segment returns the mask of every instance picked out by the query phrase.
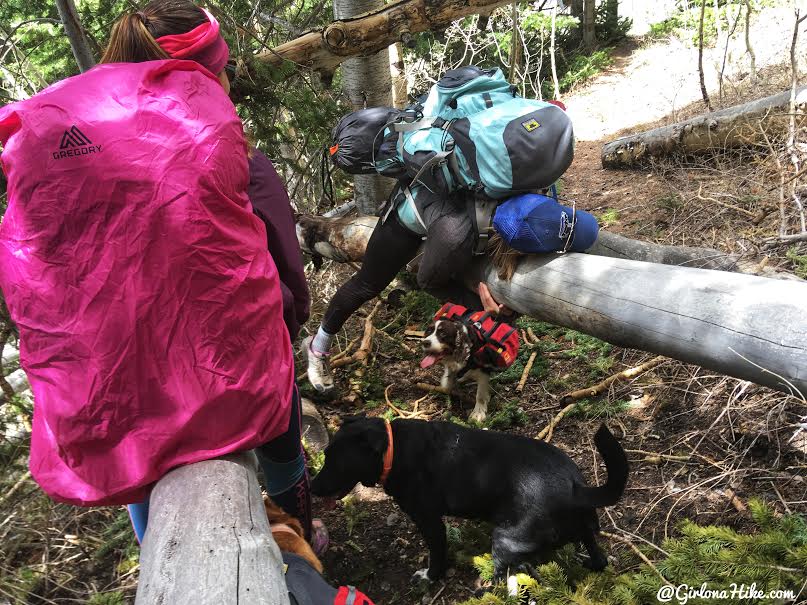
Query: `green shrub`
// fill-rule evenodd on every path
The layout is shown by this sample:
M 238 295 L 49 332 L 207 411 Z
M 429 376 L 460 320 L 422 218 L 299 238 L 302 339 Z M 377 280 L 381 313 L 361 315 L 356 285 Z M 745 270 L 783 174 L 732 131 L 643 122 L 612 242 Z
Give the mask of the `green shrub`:
M 664 540 L 661 547 L 668 554 L 655 561 L 656 569 L 674 586 L 685 584 L 694 587 L 706 586 L 716 590 L 731 590 L 731 584 L 750 586 L 755 583 L 758 591 L 790 590 L 797 594 L 804 583 L 807 566 L 807 520 L 801 515 L 787 514 L 777 518 L 766 504 L 759 500 L 750 499 L 749 506 L 755 526 L 752 532 L 742 534 L 731 528 L 723 526 L 701 526 L 687 519 L 679 525 L 676 537 Z M 538 567 L 539 580 L 522 575 L 517 576 L 522 596 L 536 605 L 578 604 L 603 605 L 639 605 L 657 602 L 656 595 L 663 582 L 655 572 L 630 551 L 624 551 L 617 567 L 628 570 L 620 574 L 610 567 L 600 573 L 592 573 L 583 567 L 575 556 L 573 547 L 568 545 L 554 554 L 551 561 Z M 519 601 L 507 596 L 506 586 L 498 585 L 484 597 L 467 600 L 461 605 L 514 605 Z M 492 580 L 493 567 L 490 555 L 475 557 L 474 564 L 483 579 Z M 658 551 L 639 544 L 640 549 L 650 559 L 659 557 Z M 774 601 L 743 599 L 743 603 L 769 603 Z M 689 603 L 704 603 L 713 601 L 693 599 Z

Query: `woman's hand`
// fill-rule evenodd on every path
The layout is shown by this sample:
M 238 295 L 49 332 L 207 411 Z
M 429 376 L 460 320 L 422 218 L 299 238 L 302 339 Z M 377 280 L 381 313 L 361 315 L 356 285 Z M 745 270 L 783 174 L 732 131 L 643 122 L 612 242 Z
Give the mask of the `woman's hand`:
M 514 311 L 503 304 L 499 304 L 492 296 L 486 283 L 480 282 L 478 286 L 478 292 L 485 311 L 495 315 L 512 315 Z

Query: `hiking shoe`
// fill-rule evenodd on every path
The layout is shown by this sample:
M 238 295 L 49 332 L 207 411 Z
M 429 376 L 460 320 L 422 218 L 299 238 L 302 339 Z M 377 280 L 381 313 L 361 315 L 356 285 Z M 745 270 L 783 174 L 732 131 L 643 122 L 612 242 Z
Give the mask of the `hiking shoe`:
M 301 348 L 307 364 L 307 377 L 312 386 L 319 392 L 325 392 L 330 390 L 334 387 L 334 382 L 328 361 L 328 354 L 318 353 L 311 349 L 311 343 L 314 336 L 309 336 L 301 342 Z

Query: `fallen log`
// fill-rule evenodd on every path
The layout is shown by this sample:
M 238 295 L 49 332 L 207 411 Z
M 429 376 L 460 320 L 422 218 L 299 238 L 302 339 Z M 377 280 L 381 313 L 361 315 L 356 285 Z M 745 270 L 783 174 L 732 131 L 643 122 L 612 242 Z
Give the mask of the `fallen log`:
M 799 280 L 790 274 L 778 272 L 757 262 L 708 248 L 661 245 L 629 238 L 602 230 L 595 244 L 585 252 L 596 255 L 670 265 L 754 274 L 769 277 Z M 365 215 L 328 218 L 321 216 L 299 215 L 297 225 L 297 236 L 303 251 L 342 263 L 362 261 L 367 243 L 377 222 L 377 217 Z
M 696 117 L 689 120 L 620 138 L 603 146 L 601 158 L 603 168 L 622 168 L 640 164 L 651 158 L 666 156 L 672 154 L 692 154 L 709 150 L 751 145 L 765 145 L 764 134 L 787 133 L 790 119 L 790 90 L 778 94 Z M 807 125 L 807 87 L 802 87 L 796 92 L 796 115 L 797 127 Z
M 445 29 L 451 22 L 473 14 L 489 14 L 493 9 L 512 3 L 508 0 L 398 0 L 387 5 L 382 9 L 352 18 L 335 21 L 323 29 L 309 31 L 297 38 L 258 55 L 256 60 L 277 68 L 287 62 L 316 70 L 326 75 L 332 75 L 336 68 L 349 57 L 370 55 L 398 42 L 409 45 L 413 35 L 424 31 Z
M 786 392 L 807 393 L 807 282 L 778 280 L 749 275 L 577 253 L 528 256 L 521 261 L 511 281 L 499 280 L 495 269 L 483 259 L 468 277 L 469 285 L 486 280 L 495 298 L 517 311 L 551 323 L 579 330 L 619 346 L 642 350 L 691 363 Z M 303 216 L 298 224 L 301 247 L 336 260 L 360 261 L 376 217 L 328 219 Z
M 256 462 L 254 454 L 247 452 L 180 467 L 170 472 L 157 482 L 150 496 L 148 527 L 141 549 L 139 580 L 135 605 L 151 605 L 157 603 L 176 605 L 288 605 L 289 601 L 280 552 L 272 537 L 256 477 Z

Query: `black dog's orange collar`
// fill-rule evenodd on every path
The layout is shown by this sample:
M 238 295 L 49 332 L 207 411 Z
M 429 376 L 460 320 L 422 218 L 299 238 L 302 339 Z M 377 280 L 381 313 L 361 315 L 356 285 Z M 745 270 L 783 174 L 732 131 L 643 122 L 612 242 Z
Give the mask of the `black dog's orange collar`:
M 394 450 L 392 429 L 390 421 L 385 419 L 385 424 L 388 437 L 388 443 L 383 460 L 383 468 L 379 480 L 379 484 L 383 486 L 385 483 L 391 470 L 393 459 Z

